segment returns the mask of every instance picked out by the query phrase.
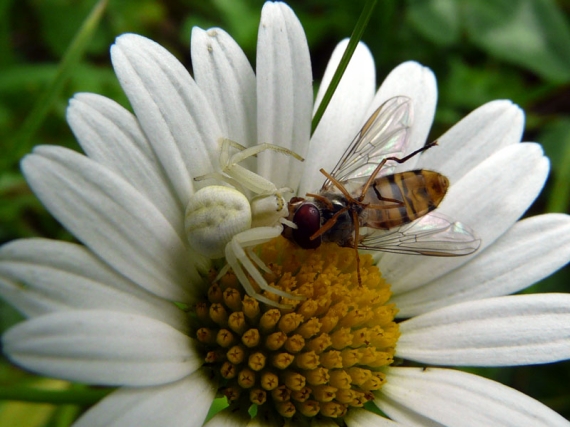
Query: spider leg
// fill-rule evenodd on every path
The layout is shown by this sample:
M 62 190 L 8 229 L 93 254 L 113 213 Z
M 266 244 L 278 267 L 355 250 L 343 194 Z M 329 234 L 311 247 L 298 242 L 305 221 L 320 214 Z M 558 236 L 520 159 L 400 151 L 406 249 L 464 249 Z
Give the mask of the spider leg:
M 300 161 L 304 161 L 304 159 L 298 154 L 293 151 L 286 148 L 277 145 L 266 143 L 262 143 L 248 148 L 246 148 L 231 156 L 229 163 L 230 165 L 238 163 L 249 157 L 255 156 L 259 153 L 267 150 L 271 150 L 285 154 L 293 157 Z
M 230 265 L 229 263 L 226 263 L 224 267 L 220 270 L 214 281 L 215 282 L 219 281 L 229 270 L 231 266 Z
M 272 273 L 272 272 L 262 260 L 254 253 L 252 248 L 250 247 L 246 249 L 246 251 L 248 256 L 259 268 L 268 273 Z
M 300 161 L 304 161 L 304 159 L 296 153 L 286 148 L 267 143 L 258 144 L 247 148 L 235 142 L 225 138 L 221 138 L 220 165 L 222 172 L 241 184 L 241 185 L 257 194 L 272 194 L 278 191 L 274 184 L 270 181 L 244 167 L 239 165 L 239 163 L 264 151 L 270 150 L 285 154 L 293 157 Z M 238 152 L 230 156 L 229 152 L 230 147 L 237 148 Z
M 226 247 L 226 259 L 228 263 L 227 266 L 232 268 L 236 276 L 248 295 L 256 299 L 261 302 L 280 308 L 291 308 L 290 306 L 278 303 L 258 293 L 253 287 L 251 283 L 245 274 L 236 255 L 234 254 L 233 249 L 230 242 Z
M 272 227 L 258 227 L 238 233 L 226 247 L 226 259 L 234 269 L 236 275 L 250 296 L 267 303 L 266 298 L 254 291 L 249 281 L 243 272 L 242 267 L 246 270 L 262 290 L 273 293 L 284 298 L 300 300 L 305 298 L 302 296 L 294 295 L 269 285 L 253 262 L 249 259 L 244 248 L 248 248 L 265 242 L 280 235 L 282 231 L 282 225 Z M 242 276 L 241 278 L 232 263 L 239 264 L 239 269 Z M 274 301 L 269 300 L 271 305 L 276 305 Z

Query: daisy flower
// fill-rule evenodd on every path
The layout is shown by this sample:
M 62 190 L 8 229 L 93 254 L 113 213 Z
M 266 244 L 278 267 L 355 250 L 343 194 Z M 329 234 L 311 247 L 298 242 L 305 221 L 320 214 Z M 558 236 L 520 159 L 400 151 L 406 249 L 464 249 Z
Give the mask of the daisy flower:
M 184 212 L 192 194 L 211 183 L 192 179 L 219 170 L 219 138 L 228 138 L 246 146 L 267 142 L 291 149 L 307 159 L 303 163 L 278 153 L 264 152 L 244 163 L 279 188 L 289 187 L 301 195 L 319 188 L 323 180 L 318 169 L 331 170 L 363 123 L 380 104 L 397 95 L 412 99 L 414 120 L 410 136 L 410 152 L 423 146 L 433 119 L 437 92 L 433 73 L 415 62 L 404 63 L 392 71 L 376 92 L 373 57 L 364 45 L 360 45 L 316 132 L 310 138 L 310 122 L 347 43 L 341 43 L 334 52 L 313 106 L 311 65 L 305 35 L 295 14 L 283 3 L 264 4 L 259 31 L 255 74 L 238 45 L 222 29 L 193 29 L 191 47 L 194 79 L 172 55 L 150 40 L 132 34 L 120 36 L 111 50 L 113 66 L 134 110 L 134 115 L 110 100 L 94 94 L 77 94 L 70 102 L 67 119 L 86 155 L 60 147 L 38 146 L 21 164 L 31 188 L 55 217 L 82 243 L 78 244 L 44 239 L 22 239 L 0 249 L 0 294 L 29 318 L 3 335 L 4 352 L 16 364 L 41 374 L 89 384 L 120 387 L 81 416 L 75 426 L 202 426 L 215 396 L 225 394 L 230 406 L 208 421 L 208 425 L 284 425 L 291 419 L 304 425 L 328 426 L 343 422 L 350 427 L 412 425 L 463 426 L 496 425 L 569 426 L 569 422 L 537 401 L 496 382 L 444 366 L 508 366 L 554 362 L 570 358 L 570 297 L 566 294 L 510 295 L 553 273 L 570 259 L 570 221 L 568 215 L 543 215 L 517 221 L 542 189 L 550 165 L 538 144 L 520 142 L 524 121 L 523 112 L 509 101 L 495 101 L 480 107 L 442 136 L 437 146 L 399 166 L 399 170 L 422 168 L 440 171 L 452 184 L 439 210 L 476 230 L 482 242 L 478 251 L 465 257 L 437 258 L 378 253 L 361 255 L 362 286 L 356 283 L 354 250 L 328 243 L 315 250 L 303 250 L 281 237 L 256 248 L 256 253 L 272 271 L 264 276 L 278 287 L 308 296 L 289 311 L 263 304 L 245 294 L 233 273 L 214 280 L 220 265 L 190 247 L 184 229 Z M 393 366 L 394 359 L 410 361 L 430 368 Z

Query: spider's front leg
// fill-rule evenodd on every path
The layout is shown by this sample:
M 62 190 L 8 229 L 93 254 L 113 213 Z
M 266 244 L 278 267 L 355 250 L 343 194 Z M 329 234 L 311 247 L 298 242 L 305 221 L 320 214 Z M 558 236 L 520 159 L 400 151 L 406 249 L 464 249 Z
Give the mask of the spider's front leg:
M 280 308 L 291 308 L 290 305 L 281 304 L 264 296 L 254 288 L 248 279 L 243 269 L 248 273 L 259 287 L 261 292 L 266 291 L 287 299 L 304 300 L 303 296 L 294 295 L 269 285 L 247 254 L 246 249 L 266 242 L 280 235 L 282 231 L 282 226 L 277 226 L 273 227 L 258 227 L 247 230 L 235 235 L 231 242 L 226 246 L 225 251 L 226 260 L 233 270 L 240 283 L 243 285 L 247 294 L 261 302 Z M 268 268 L 264 264 L 260 267 Z
M 256 194 L 260 195 L 276 193 L 278 190 L 274 183 L 252 171 L 240 166 L 239 163 L 248 158 L 253 157 L 262 152 L 269 150 L 284 154 L 293 157 L 301 162 L 305 160 L 298 154 L 289 149 L 272 144 L 264 143 L 256 145 L 246 148 L 228 139 L 222 139 L 221 144 L 220 165 L 223 173 L 242 186 Z M 230 156 L 229 151 L 230 147 L 238 148 L 240 151 Z

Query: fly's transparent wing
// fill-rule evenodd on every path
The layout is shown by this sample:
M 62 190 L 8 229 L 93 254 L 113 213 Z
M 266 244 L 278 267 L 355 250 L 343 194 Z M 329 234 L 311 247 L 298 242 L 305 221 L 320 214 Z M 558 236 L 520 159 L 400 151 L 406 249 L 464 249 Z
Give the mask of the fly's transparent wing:
M 395 156 L 400 157 L 406 152 L 409 130 L 412 123 L 412 103 L 410 97 L 398 96 L 388 100 L 379 107 L 366 122 L 330 174 L 340 182 L 350 179 L 370 176 L 381 161 L 387 157 Z M 382 176 L 392 172 L 395 165 L 387 164 L 378 176 Z M 331 182 L 327 178 L 321 190 L 325 190 L 331 186 Z
M 408 224 L 386 231 L 367 229 L 362 230 L 363 232 L 370 231 L 370 234 L 360 235 L 359 248 L 395 253 L 435 256 L 461 256 L 471 254 L 479 248 L 481 240 L 477 238 L 469 227 L 459 222 L 455 222 L 440 213 L 432 212 Z

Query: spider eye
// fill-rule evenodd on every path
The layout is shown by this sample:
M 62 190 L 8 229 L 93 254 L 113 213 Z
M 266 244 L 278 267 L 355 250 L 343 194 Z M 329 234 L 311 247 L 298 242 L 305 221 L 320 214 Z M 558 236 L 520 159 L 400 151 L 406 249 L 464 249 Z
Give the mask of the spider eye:
M 320 246 L 322 240 L 320 236 L 314 240 L 310 240 L 310 237 L 320 229 L 321 225 L 321 214 L 318 208 L 314 204 L 306 202 L 302 204 L 295 213 L 293 217 L 293 221 L 297 226 L 299 228 L 293 230 L 292 233 L 293 238 L 300 247 L 304 249 L 314 249 Z

